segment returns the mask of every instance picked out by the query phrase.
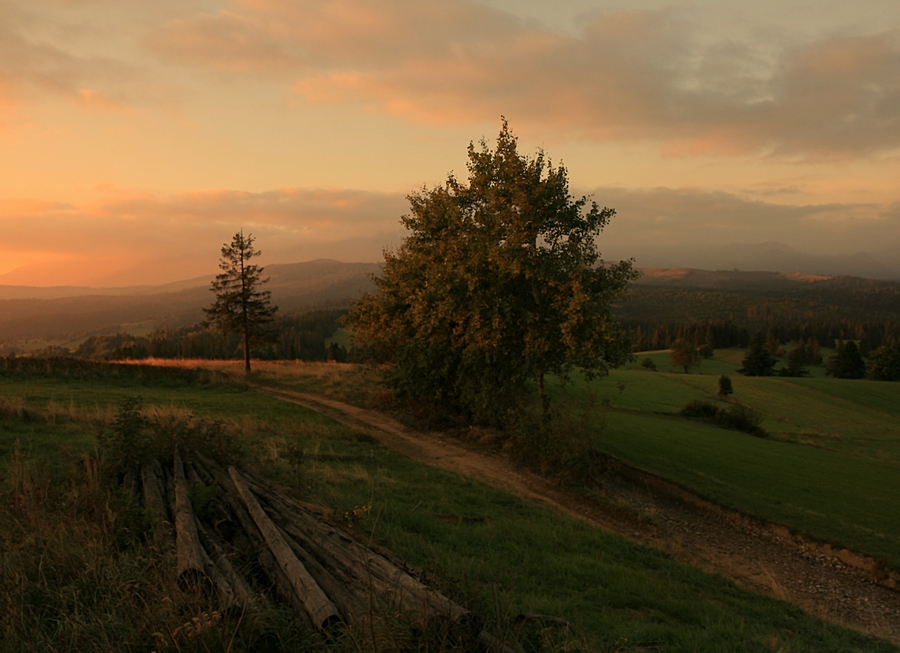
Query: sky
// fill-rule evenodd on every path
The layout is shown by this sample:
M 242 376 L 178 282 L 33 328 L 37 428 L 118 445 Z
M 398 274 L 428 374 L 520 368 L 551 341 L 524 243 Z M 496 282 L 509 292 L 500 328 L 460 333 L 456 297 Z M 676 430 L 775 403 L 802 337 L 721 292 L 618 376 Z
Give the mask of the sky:
M 504 115 L 526 156 L 539 151 L 568 170 L 571 192 L 616 209 L 617 215 L 597 241 L 604 259 L 652 263 L 654 251 L 685 252 L 681 265 L 690 265 L 690 253 L 734 243 L 779 242 L 812 254 L 835 255 L 868 251 L 890 258 L 900 247 L 900 7 L 896 0 L 696 0 L 314 0 L 0 0 L 0 285 L 155 285 L 215 273 L 220 249 L 240 229 L 255 236 L 263 265 L 323 258 L 369 262 L 400 242 L 407 194 L 442 184 L 450 173 L 465 177 L 468 143 L 496 139 Z

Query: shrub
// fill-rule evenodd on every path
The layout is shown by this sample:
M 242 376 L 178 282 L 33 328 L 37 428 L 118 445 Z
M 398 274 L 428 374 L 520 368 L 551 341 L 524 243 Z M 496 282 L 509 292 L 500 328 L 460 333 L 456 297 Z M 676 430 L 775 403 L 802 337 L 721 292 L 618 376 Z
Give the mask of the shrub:
M 711 420 L 715 419 L 717 413 L 720 409 L 712 404 L 698 400 L 689 402 L 680 412 L 682 416 L 690 418 L 707 419 Z
M 696 419 L 716 425 L 722 428 L 741 431 L 759 437 L 767 437 L 768 433 L 761 427 L 763 416 L 756 411 L 749 407 L 737 403 L 727 408 L 721 408 L 707 402 L 699 401 L 691 401 L 679 413 L 685 418 Z
M 654 361 L 650 357 L 645 357 L 641 362 L 641 366 L 647 370 L 656 371 L 657 367 Z
M 726 397 L 733 394 L 733 387 L 731 379 L 726 375 L 721 375 L 718 381 L 719 389 L 718 395 L 722 397 Z

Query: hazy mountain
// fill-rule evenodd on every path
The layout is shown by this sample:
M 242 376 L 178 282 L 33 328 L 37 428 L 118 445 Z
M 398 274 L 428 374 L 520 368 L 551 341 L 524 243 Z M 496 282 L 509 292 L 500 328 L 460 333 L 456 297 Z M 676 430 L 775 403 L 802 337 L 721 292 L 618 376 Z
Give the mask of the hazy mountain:
M 660 247 L 642 250 L 635 257 L 637 266 L 649 268 L 675 268 L 688 267 L 693 269 L 759 271 L 839 276 L 854 276 L 873 279 L 900 280 L 900 264 L 895 262 L 896 252 L 892 257 L 886 252 L 877 252 L 873 254 L 862 252 L 850 255 L 822 255 L 803 252 L 782 243 L 768 242 L 753 244 L 732 244 L 711 248 Z
M 175 327 L 194 324 L 205 318 L 202 309 L 212 303 L 214 297 L 210 291 L 212 275 L 159 286 L 139 286 L 122 288 L 57 287 L 49 288 L 32 288 L 21 286 L 0 286 L 0 343 L 27 339 L 52 340 L 67 343 L 95 334 L 114 333 L 121 330 L 144 331 L 163 326 Z M 265 273 L 271 278 L 265 289 L 271 290 L 273 301 L 284 314 L 308 310 L 344 307 L 374 286 L 367 275 L 380 271 L 380 265 L 373 263 L 344 263 L 328 260 L 318 260 L 300 263 L 265 266 Z

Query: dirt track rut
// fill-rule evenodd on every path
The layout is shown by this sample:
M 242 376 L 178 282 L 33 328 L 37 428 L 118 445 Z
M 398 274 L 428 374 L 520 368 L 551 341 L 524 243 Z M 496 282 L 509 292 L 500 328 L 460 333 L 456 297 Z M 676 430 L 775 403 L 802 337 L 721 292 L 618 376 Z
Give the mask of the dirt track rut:
M 412 431 L 388 416 L 318 395 L 255 385 L 256 391 L 309 408 L 374 437 L 386 446 L 423 463 L 465 475 L 539 505 L 554 509 L 666 552 L 683 562 L 729 578 L 742 585 L 792 603 L 812 614 L 900 645 L 900 595 L 897 576 L 884 571 L 879 564 L 850 552 L 816 544 L 791 534 L 787 529 L 748 518 L 720 508 L 661 479 L 624 465 L 604 482 L 606 501 L 594 502 L 566 491 L 548 479 L 518 468 L 503 455 L 474 450 L 439 434 Z

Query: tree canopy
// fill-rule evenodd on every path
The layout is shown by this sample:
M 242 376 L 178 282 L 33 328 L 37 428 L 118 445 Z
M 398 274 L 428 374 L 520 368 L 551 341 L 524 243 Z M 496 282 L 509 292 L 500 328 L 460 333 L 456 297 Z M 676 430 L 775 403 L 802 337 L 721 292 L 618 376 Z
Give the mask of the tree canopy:
M 826 364 L 826 374 L 839 378 L 846 379 L 863 379 L 866 375 L 866 365 L 855 342 L 851 340 L 845 341 L 839 340 L 837 343 L 835 354 L 830 357 Z
M 216 325 L 222 332 L 241 334 L 246 371 L 250 373 L 250 342 L 265 335 L 262 327 L 273 320 L 277 306 L 271 305 L 271 292 L 259 290 L 260 286 L 269 280 L 261 278 L 264 268 L 251 264 L 253 258 L 262 254 L 252 246 L 255 240 L 251 234 L 245 235 L 240 231 L 235 234 L 231 243 L 222 245 L 219 267 L 222 271 L 211 284 L 211 291 L 216 293 L 216 300 L 212 306 L 204 309 L 207 316 L 207 323 Z
M 772 376 L 775 363 L 775 359 L 768 350 L 766 342 L 761 331 L 756 331 L 751 338 L 748 349 L 742 361 L 742 368 L 737 371 L 747 376 Z
M 391 378 L 399 394 L 432 401 L 477 421 L 501 422 L 504 410 L 519 402 L 536 382 L 545 412 L 548 404 L 543 382 L 546 374 L 567 375 L 577 364 L 590 374 L 602 374 L 631 356 L 622 329 L 610 318 L 610 306 L 636 275 L 629 261 L 606 266 L 600 259 L 595 240 L 616 211 L 569 195 L 567 169 L 551 164 L 540 150 L 533 159 L 517 153 L 517 142 L 505 120 L 493 151 L 485 141 L 468 147 L 468 184 L 450 174 L 443 185 L 408 195 L 411 212 L 400 219 L 410 233 L 396 251 L 386 251 L 383 275 L 374 279 L 378 292 L 364 296 L 347 318 L 357 343 L 369 347 L 393 363 Z
M 689 373 L 689 368 L 700 364 L 700 352 L 694 343 L 684 338 L 679 338 L 671 345 L 671 358 L 673 366 L 683 367 L 685 373 Z
M 873 380 L 888 381 L 900 381 L 900 343 L 893 346 L 884 345 L 871 352 L 867 371 L 867 377 Z

